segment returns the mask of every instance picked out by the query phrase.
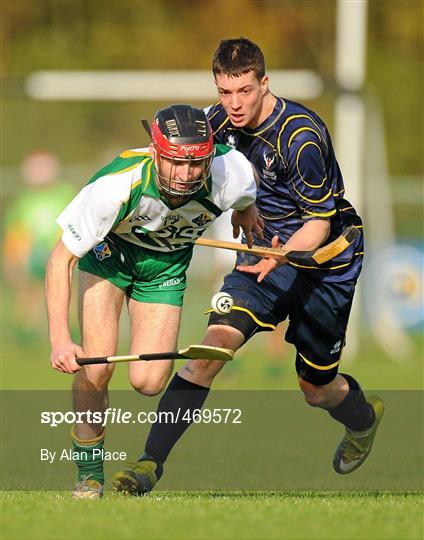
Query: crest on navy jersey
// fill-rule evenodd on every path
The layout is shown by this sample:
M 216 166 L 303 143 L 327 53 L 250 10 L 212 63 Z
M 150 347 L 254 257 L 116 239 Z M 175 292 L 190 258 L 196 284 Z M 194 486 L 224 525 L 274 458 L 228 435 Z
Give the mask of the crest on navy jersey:
M 276 155 L 274 151 L 268 151 L 264 150 L 262 155 L 264 160 L 265 167 L 262 168 L 263 178 L 273 183 L 276 181 L 277 177 L 275 170 L 277 164 Z
M 229 133 L 226 138 L 226 142 L 225 143 L 226 145 L 231 147 L 231 148 L 235 149 L 237 144 L 237 139 L 235 135 L 231 133 Z
M 108 242 L 102 242 L 93 248 L 94 253 L 96 257 L 99 261 L 101 261 L 106 258 L 111 256 L 111 252 L 107 243 Z
M 269 171 L 273 169 L 274 167 L 276 156 L 274 152 L 268 152 L 264 151 L 263 154 L 266 170 Z
M 203 227 L 205 224 L 210 222 L 214 220 L 213 219 L 211 216 L 206 213 L 202 213 L 197 217 L 191 220 L 196 225 L 200 227 Z

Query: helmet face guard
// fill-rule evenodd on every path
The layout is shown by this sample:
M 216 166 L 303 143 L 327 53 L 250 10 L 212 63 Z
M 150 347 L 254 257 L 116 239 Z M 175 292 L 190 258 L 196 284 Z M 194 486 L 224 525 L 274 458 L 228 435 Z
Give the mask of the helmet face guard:
M 202 110 L 194 108 L 188 105 L 173 105 L 157 112 L 153 121 L 151 128 L 152 141 L 155 155 L 155 162 L 156 176 L 159 189 L 166 195 L 181 198 L 193 195 L 205 185 L 210 172 L 214 152 L 212 131 L 206 116 Z M 179 172 L 182 168 L 183 172 Z

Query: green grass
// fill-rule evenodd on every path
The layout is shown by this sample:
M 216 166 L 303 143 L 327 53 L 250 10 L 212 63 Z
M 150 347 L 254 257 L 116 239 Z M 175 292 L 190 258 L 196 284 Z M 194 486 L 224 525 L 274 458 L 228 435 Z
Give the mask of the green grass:
M 140 499 L 129 499 L 109 494 L 99 501 L 74 501 L 67 492 L 35 492 L 21 493 L 11 492 L 3 495 L 3 540 L 59 540 L 84 539 L 97 540 L 120 539 L 171 540 L 236 539 L 299 539 L 330 540 L 334 539 L 377 540 L 421 539 L 423 534 L 422 519 L 423 496 L 418 494 L 306 493 L 267 493 L 245 494 L 190 493 L 172 494 L 162 493 Z
M 422 494 L 344 492 L 340 493 L 323 492 L 269 493 L 205 493 L 160 492 L 142 499 L 126 499 L 107 493 L 101 501 L 74 501 L 66 492 L 2 492 L 2 540 L 83 540 L 134 539 L 153 540 L 251 539 L 360 540 L 423 539 Z M 1 387 L 7 389 L 70 389 L 72 377 L 53 371 L 49 364 L 49 350 L 45 325 L 40 316 L 41 332 L 34 337 L 16 334 L 16 330 L 6 321 L 2 343 Z M 267 348 L 268 335 L 259 335 L 237 354 L 235 361 L 228 365 L 216 381 L 215 389 L 297 389 L 293 347 L 287 345 L 272 359 Z M 389 358 L 365 335 L 355 358 L 343 360 L 342 368 L 360 380 L 365 389 L 398 390 L 412 390 L 422 388 L 422 342 L 415 336 L 413 354 L 401 362 Z M 208 318 L 200 315 L 208 306 L 211 287 L 191 282 L 183 315 L 182 330 L 179 343 L 181 347 L 202 341 Z M 126 366 L 117 366 L 111 385 L 111 389 L 129 389 Z M 128 342 L 128 320 L 123 316 L 120 351 L 125 352 Z M 297 475 L 295 467 L 288 470 Z M 45 312 L 40 302 L 40 314 Z M 315 411 L 307 411 L 312 416 Z

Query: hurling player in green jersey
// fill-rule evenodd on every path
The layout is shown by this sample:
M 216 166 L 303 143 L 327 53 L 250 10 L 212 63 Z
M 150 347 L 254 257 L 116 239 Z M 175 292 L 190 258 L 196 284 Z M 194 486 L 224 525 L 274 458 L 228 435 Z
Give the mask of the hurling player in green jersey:
M 22 176 L 24 181 L 13 199 L 5 208 L 4 221 L 4 266 L 5 278 L 14 297 L 8 315 L 8 321 L 13 324 L 13 331 L 18 340 L 33 341 L 45 330 L 45 323 L 40 317 L 40 312 L 43 308 L 43 283 L 46 264 L 51 250 L 60 236 L 54 224 L 58 214 L 68 202 L 73 192 L 72 185 L 60 178 L 60 164 L 58 158 L 48 150 L 36 150 L 26 156 L 21 167 Z
M 64 233 L 50 256 L 46 276 L 46 295 L 50 334 L 52 367 L 64 373 L 74 374 L 73 387 L 73 403 L 75 412 L 104 412 L 108 405 L 108 384 L 113 372 L 113 365 L 91 365 L 80 368 L 76 361 L 76 357 L 116 355 L 120 313 L 125 298 L 127 303 L 131 325 L 130 354 L 171 351 L 176 349 L 186 280 L 186 271 L 191 259 L 194 242 L 221 213 L 231 208 L 244 232 L 251 242 L 252 233 L 260 234 L 262 224 L 254 204 L 257 186 L 252 165 L 241 153 L 222 145 L 213 146 L 212 132 L 204 111 L 185 105 L 173 105 L 157 112 L 151 127 L 152 143 L 149 148 L 126 151 L 92 178 L 64 210 L 57 221 Z M 73 426 L 72 437 L 79 477 L 73 496 L 81 498 L 96 498 L 102 496 L 104 481 L 103 461 L 104 427 L 88 420 Z M 133 387 L 142 394 L 152 396 L 162 391 L 172 371 L 172 361 L 165 360 L 154 362 L 135 362 L 129 365 L 129 378 Z M 70 277 L 77 262 L 80 276 L 80 317 L 82 333 L 82 345 L 72 342 L 68 323 L 70 292 Z

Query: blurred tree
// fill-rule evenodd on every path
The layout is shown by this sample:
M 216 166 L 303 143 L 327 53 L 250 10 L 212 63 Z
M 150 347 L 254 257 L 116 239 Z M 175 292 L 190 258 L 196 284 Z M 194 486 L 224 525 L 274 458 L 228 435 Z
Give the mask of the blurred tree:
M 289 0 L 144 0 L 3 0 L 1 4 L 3 25 L 3 76 L 18 77 L 39 69 L 109 69 L 209 69 L 211 56 L 220 39 L 244 35 L 260 43 L 266 55 L 269 69 L 294 68 L 316 69 L 326 81 L 331 82 L 334 76 L 335 20 L 336 1 L 332 0 L 306 0 L 301 2 Z M 423 116 L 422 84 L 423 78 L 423 3 L 417 0 L 369 1 L 368 81 L 382 98 L 387 122 L 391 174 L 422 174 L 422 122 L 416 121 Z M 68 115 L 75 132 L 86 132 L 87 122 L 95 126 L 104 110 L 97 104 L 89 104 L 85 107 L 61 104 L 59 118 L 50 120 L 53 125 Z M 28 107 L 35 125 L 47 116 L 42 107 L 55 108 L 47 104 L 33 106 L 26 100 L 20 100 L 12 110 L 19 115 L 25 115 L 23 108 Z M 113 104 L 108 113 L 105 129 L 115 132 L 123 131 L 122 105 Z M 20 158 L 13 147 L 7 158 L 16 162 Z M 155 104 L 140 104 L 137 108 L 153 111 Z M 82 114 L 90 116 L 93 121 L 83 118 Z

